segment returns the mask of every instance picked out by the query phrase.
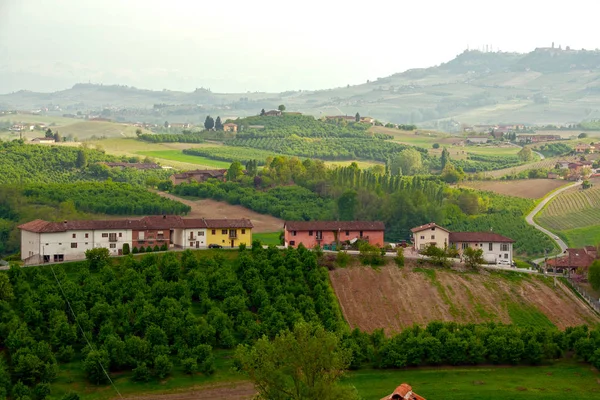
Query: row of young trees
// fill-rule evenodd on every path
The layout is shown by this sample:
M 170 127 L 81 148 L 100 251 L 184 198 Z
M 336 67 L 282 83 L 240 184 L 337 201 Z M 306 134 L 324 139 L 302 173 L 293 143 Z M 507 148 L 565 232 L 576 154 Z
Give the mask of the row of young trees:
M 6 350 L 0 356 L 0 396 L 44 398 L 48 391 L 48 384 L 55 379 L 61 363 L 82 359 L 82 367 L 91 383 L 106 383 L 110 374 L 122 371 L 133 371 L 133 380 L 163 379 L 178 364 L 188 373 L 201 372 L 208 374 L 214 371 L 212 348 L 231 348 L 241 343 L 251 344 L 263 336 L 270 338 L 302 321 L 324 326 L 328 331 L 337 332 L 344 328 L 344 323 L 329 285 L 327 271 L 319 267 L 314 253 L 305 249 L 290 249 L 283 253 L 274 248 L 264 249 L 257 242 L 250 250 L 241 249 L 238 259 L 230 260 L 218 255 L 202 256 L 189 250 L 182 253 L 149 254 L 140 259 L 125 256 L 117 266 L 112 266 L 106 249 L 93 249 L 86 253 L 87 261 L 74 266 L 73 274 L 67 274 L 63 267 L 21 269 L 14 265 L 7 273 L 0 273 L 0 346 Z

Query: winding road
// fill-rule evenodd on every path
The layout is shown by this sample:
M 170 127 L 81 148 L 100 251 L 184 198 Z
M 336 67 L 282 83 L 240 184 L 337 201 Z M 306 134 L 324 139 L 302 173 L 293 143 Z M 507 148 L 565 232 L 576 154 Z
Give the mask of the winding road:
M 534 221 L 534 217 L 539 213 L 546 204 L 556 196 L 564 191 L 582 184 L 582 181 L 579 181 L 563 187 L 553 192 L 542 200 L 526 217 L 526 222 L 530 225 L 534 227 L 538 230 L 551 237 L 559 246 L 562 254 L 568 247 L 564 241 L 554 234 L 541 226 Z M 532 261 L 537 264 L 545 259 L 541 258 Z

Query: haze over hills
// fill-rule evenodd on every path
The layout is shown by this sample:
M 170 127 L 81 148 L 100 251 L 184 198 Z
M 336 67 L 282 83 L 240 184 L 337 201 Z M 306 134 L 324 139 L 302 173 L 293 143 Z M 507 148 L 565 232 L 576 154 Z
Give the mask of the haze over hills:
M 425 127 L 449 128 L 457 123 L 498 123 L 555 124 L 578 123 L 584 120 L 600 118 L 600 51 L 573 50 L 550 47 L 537 49 L 527 54 L 496 52 L 466 51 L 447 63 L 424 69 L 414 69 L 358 85 L 315 91 L 294 91 L 279 93 L 242 93 L 220 94 L 199 88 L 193 92 L 153 91 L 124 86 L 77 84 L 70 89 L 51 93 L 41 93 L 22 91 L 0 95 L 0 109 L 34 110 L 60 107 L 56 112 L 68 113 L 109 110 L 105 112 L 111 119 L 120 120 L 201 122 L 208 113 L 229 117 L 254 115 L 262 108 L 274 108 L 283 103 L 291 111 L 298 111 L 317 116 L 361 113 L 381 120 L 397 123 L 415 123 Z

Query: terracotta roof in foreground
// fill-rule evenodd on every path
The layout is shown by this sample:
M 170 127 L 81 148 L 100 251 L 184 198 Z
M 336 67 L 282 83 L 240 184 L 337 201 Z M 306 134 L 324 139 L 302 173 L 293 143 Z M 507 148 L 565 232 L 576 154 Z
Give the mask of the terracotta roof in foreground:
M 318 230 L 328 231 L 341 230 L 350 230 L 354 231 L 358 230 L 367 231 L 381 231 L 385 230 L 385 226 L 383 222 L 379 221 L 286 221 L 284 225 L 288 231 L 293 230 L 299 231 Z
M 471 242 L 493 242 L 510 243 L 514 243 L 514 240 L 496 233 L 492 232 L 450 232 L 449 239 L 450 243 Z
M 434 227 L 445 231 L 447 232 L 451 232 L 449 230 L 436 224 L 432 222 L 427 224 L 416 227 L 411 229 L 411 232 L 415 233 L 421 231 L 430 229 Z
M 207 228 L 253 228 L 253 223 L 248 219 L 245 218 L 241 219 L 205 219 Z

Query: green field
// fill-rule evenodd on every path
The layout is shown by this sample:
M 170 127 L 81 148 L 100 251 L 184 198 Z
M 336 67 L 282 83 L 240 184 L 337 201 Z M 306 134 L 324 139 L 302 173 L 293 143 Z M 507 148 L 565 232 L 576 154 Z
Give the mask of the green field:
M 181 150 L 160 150 L 156 151 L 138 151 L 137 154 L 152 157 L 158 159 L 168 160 L 188 163 L 190 164 L 194 164 L 216 168 L 229 168 L 232 162 L 218 161 L 205 157 L 183 154 Z
M 365 400 L 378 400 L 389 394 L 399 385 L 405 382 L 411 385 L 415 392 L 428 399 L 441 399 L 445 400 L 464 399 L 498 400 L 527 399 L 562 399 L 566 398 L 587 399 L 597 399 L 600 395 L 600 374 L 588 365 L 564 360 L 553 365 L 534 367 L 504 367 L 498 366 L 421 368 L 398 370 L 361 370 L 350 372 L 343 382 L 354 386 Z
M 538 223 L 563 237 L 569 245 L 574 246 L 594 245 L 600 242 L 600 187 L 594 186 L 583 191 L 580 187 L 566 191 L 560 194 L 545 207 L 536 219 Z
M 276 246 L 281 244 L 279 239 L 280 235 L 280 232 L 271 232 L 267 233 L 254 233 L 252 234 L 253 240 L 260 240 L 263 245 L 276 245 Z

